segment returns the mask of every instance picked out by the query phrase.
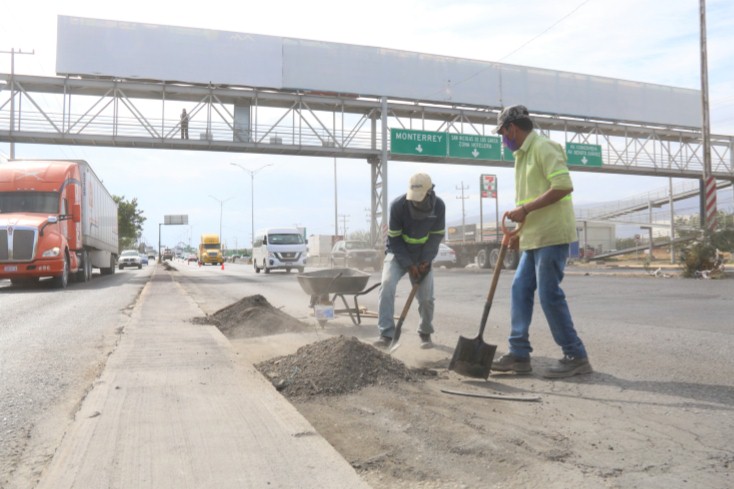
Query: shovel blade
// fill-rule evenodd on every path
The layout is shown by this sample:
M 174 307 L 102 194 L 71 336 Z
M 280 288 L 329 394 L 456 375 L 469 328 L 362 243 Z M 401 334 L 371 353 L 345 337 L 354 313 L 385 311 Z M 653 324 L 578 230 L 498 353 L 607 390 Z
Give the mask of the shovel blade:
M 488 378 L 497 346 L 485 343 L 480 336 L 471 339 L 460 337 L 448 368 L 461 375 L 474 378 L 482 378 L 486 380 Z

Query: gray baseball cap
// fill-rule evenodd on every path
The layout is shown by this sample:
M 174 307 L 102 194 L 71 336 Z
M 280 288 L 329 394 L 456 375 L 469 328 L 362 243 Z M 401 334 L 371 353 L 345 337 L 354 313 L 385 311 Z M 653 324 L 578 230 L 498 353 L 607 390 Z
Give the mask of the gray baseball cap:
M 507 124 L 522 119 L 530 119 L 529 112 L 525 106 L 521 105 L 516 105 L 507 107 L 498 114 L 496 127 L 493 131 L 493 133 L 498 133 L 501 128 Z

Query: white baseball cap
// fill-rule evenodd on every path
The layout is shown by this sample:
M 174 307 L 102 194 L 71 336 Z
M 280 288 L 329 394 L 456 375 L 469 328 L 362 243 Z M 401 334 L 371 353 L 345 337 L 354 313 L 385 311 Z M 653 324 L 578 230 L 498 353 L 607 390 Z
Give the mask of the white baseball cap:
M 424 200 L 427 194 L 433 187 L 431 179 L 429 175 L 424 173 L 416 173 L 410 178 L 409 187 L 407 193 L 407 200 L 419 202 Z

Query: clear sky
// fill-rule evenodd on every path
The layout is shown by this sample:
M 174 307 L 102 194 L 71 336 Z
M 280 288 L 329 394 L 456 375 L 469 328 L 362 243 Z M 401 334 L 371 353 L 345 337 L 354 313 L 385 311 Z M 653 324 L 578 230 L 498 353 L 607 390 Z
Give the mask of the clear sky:
M 5 2 L 0 17 L 0 52 L 13 48 L 36 52 L 31 56 L 16 56 L 15 69 L 18 74 L 55 75 L 56 15 L 65 15 L 244 32 L 374 46 L 552 69 L 689 88 L 700 89 L 699 0 L 556 0 L 495 1 L 485 0 L 417 0 L 354 2 L 324 0 L 261 2 L 248 1 L 186 2 L 48 0 L 29 2 Z M 180 242 L 197 244 L 200 233 L 219 231 L 221 209 L 223 238 L 229 247 L 250 244 L 250 176 L 229 163 L 236 162 L 253 170 L 269 163 L 255 178 L 255 227 L 296 225 L 306 227 L 308 234 L 334 234 L 334 159 L 306 157 L 16 144 L 17 158 L 79 158 L 88 160 L 113 194 L 137 198 L 147 220 L 142 237 L 151 245 L 158 241 L 158 225 L 166 214 L 189 214 L 189 226 L 163 227 L 162 242 L 170 247 Z M 729 0 L 707 1 L 708 55 L 712 133 L 734 135 L 734 3 Z M 480 173 L 496 173 L 499 181 L 500 212 L 509 208 L 513 198 L 512 170 L 504 169 L 391 162 L 389 166 L 389 199 L 404 192 L 408 177 L 417 170 L 432 174 L 437 191 L 447 204 L 447 220 L 456 222 L 462 215 L 461 185 L 467 186 L 464 203 L 467 216 L 479 214 L 478 181 Z M 369 229 L 367 217 L 370 200 L 370 165 L 358 160 L 338 159 L 337 164 L 337 204 L 340 232 L 345 219 L 348 232 Z M 585 204 L 622 198 L 668 186 L 667 178 L 603 175 L 574 172 L 574 202 Z M 0 72 L 10 73 L 10 55 L 1 54 Z M 731 188 L 720 200 L 723 207 L 732 208 Z M 485 199 L 485 216 L 494 212 L 494 202 Z M 9 144 L 0 142 L 0 156 L 9 154 Z

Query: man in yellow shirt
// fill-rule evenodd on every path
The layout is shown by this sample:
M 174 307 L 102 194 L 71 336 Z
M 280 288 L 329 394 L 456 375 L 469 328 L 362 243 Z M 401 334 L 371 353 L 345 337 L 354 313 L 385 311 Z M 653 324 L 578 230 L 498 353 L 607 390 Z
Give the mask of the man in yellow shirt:
M 558 144 L 535 132 L 533 122 L 525 106 L 517 105 L 504 109 L 499 115 L 495 132 L 502 135 L 504 145 L 513 152 L 515 160 L 516 208 L 507 214 L 512 221 L 524 223 L 519 242 L 521 257 L 511 288 L 511 331 L 509 339 L 509 352 L 493 363 L 492 370 L 504 372 L 531 373 L 529 331 L 534 305 L 534 298 L 536 290 L 554 340 L 561 347 L 564 357 L 542 374 L 549 378 L 558 378 L 593 372 L 585 348 L 575 329 L 564 293 L 560 286 L 569 252 L 569 244 L 577 240 L 575 220 L 571 198 L 573 188 L 563 148 Z

